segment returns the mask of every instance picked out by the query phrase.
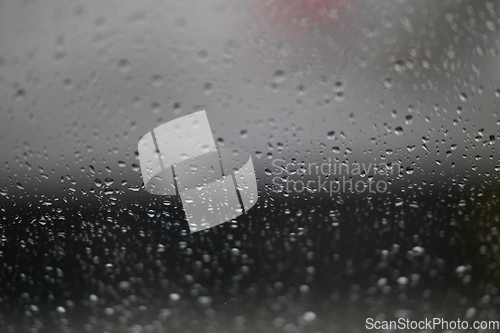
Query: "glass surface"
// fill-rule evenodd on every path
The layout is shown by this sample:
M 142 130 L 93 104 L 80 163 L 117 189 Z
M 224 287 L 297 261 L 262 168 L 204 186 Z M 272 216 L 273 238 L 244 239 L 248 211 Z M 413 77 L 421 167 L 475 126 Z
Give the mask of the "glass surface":
M 500 207 L 499 202 L 500 2 L 479 0 L 228 0 L 64 1 L 0 0 L 0 332 L 364 332 L 367 318 L 379 320 L 442 318 L 449 320 L 500 320 Z M 217 148 L 239 147 L 252 155 L 259 195 L 256 205 L 237 218 L 207 230 L 190 233 L 180 197 L 149 194 L 144 187 L 138 150 L 139 139 L 159 125 L 205 109 Z

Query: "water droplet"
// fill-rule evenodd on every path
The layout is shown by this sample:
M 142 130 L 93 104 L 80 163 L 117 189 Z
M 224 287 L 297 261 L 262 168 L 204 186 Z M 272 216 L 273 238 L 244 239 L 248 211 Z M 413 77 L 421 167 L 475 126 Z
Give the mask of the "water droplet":
M 161 105 L 158 103 L 152 103 L 151 108 L 152 112 L 155 114 L 160 114 L 161 110 Z
M 179 294 L 175 293 L 171 293 L 169 296 L 170 300 L 175 301 L 177 301 L 181 299 L 181 296 Z
M 405 70 L 406 69 L 405 62 L 401 60 L 397 60 L 394 64 L 394 69 L 399 73 L 403 73 Z
M 461 92 L 463 93 L 460 93 L 459 97 L 462 102 L 467 102 L 468 100 L 468 96 L 465 92 Z
M 388 77 L 390 78 L 385 78 L 384 80 L 384 84 L 385 88 L 390 89 L 393 87 L 392 78 Z
M 303 317 L 305 321 L 310 322 L 316 320 L 317 316 L 314 312 L 310 311 L 304 313 Z
M 412 115 L 408 115 L 405 117 L 405 121 L 406 125 L 408 125 L 412 124 L 413 120 L 413 116 Z
M 273 78 L 273 82 L 276 83 L 280 83 L 286 80 L 285 72 L 282 70 L 276 70 L 274 73 Z
M 119 69 L 122 73 L 129 73 L 130 71 L 130 62 L 126 59 L 120 59 L 117 64 Z
M 163 77 L 159 75 L 152 75 L 151 80 L 151 84 L 156 87 L 159 88 L 163 87 L 164 83 Z

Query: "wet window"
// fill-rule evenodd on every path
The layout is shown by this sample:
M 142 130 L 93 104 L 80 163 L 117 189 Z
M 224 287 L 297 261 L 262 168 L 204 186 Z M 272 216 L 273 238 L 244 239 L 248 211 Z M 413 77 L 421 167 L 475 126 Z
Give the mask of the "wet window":
M 18 1 L 0 1 L 0 332 L 359 332 L 393 322 L 460 321 L 484 330 L 500 330 L 500 199 L 498 138 L 500 134 L 500 3 L 486 0 L 276 0 Z M 467 329 L 463 326 L 435 326 L 435 330 Z

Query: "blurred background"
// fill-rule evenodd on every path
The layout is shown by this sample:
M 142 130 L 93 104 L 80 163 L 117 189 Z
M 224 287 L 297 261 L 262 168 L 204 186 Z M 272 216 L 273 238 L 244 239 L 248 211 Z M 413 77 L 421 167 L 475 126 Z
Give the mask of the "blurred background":
M 499 186 L 500 156 L 498 152 L 500 85 L 500 3 L 481 0 L 232 0 L 62 1 L 0 0 L 0 253 L 0 332 L 362 332 L 367 317 L 388 320 L 402 317 L 418 320 L 440 316 L 448 320 L 500 320 L 500 225 Z M 258 180 L 259 200 L 254 208 L 236 220 L 191 235 L 178 197 L 152 196 L 143 189 L 136 144 L 143 135 L 160 124 L 199 110 L 205 110 L 219 147 L 241 147 L 251 153 Z M 384 193 L 323 192 L 316 190 L 288 191 L 272 187 L 281 166 L 287 166 L 285 182 L 316 180 L 314 172 L 297 172 L 292 168 L 325 161 L 344 165 L 378 163 L 401 166 L 395 172 L 379 177 L 389 186 Z M 368 175 L 352 175 L 354 181 Z

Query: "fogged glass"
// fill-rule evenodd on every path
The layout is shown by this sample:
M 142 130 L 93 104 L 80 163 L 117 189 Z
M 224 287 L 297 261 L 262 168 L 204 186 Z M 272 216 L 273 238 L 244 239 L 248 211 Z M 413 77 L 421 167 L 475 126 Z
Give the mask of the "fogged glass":
M 500 85 L 499 3 L 485 0 L 408 1 L 404 0 L 264 0 L 30 1 L 0 0 L 0 214 L 0 332 L 364 332 L 367 318 L 378 320 L 441 318 L 449 320 L 499 320 L 499 189 L 500 156 L 498 152 Z M 250 154 L 257 181 L 258 197 L 235 197 L 236 192 L 254 191 L 254 184 L 229 177 L 231 193 L 222 185 L 217 200 L 206 197 L 204 189 L 194 188 L 206 206 L 195 206 L 200 215 L 216 206 L 232 207 L 256 199 L 254 208 L 236 211 L 228 222 L 191 234 L 187 216 L 172 184 L 157 191 L 173 195 L 154 195 L 145 190 L 138 145 L 140 139 L 162 124 L 205 109 L 217 149 L 235 148 Z M 161 166 L 151 164 L 148 178 Z

